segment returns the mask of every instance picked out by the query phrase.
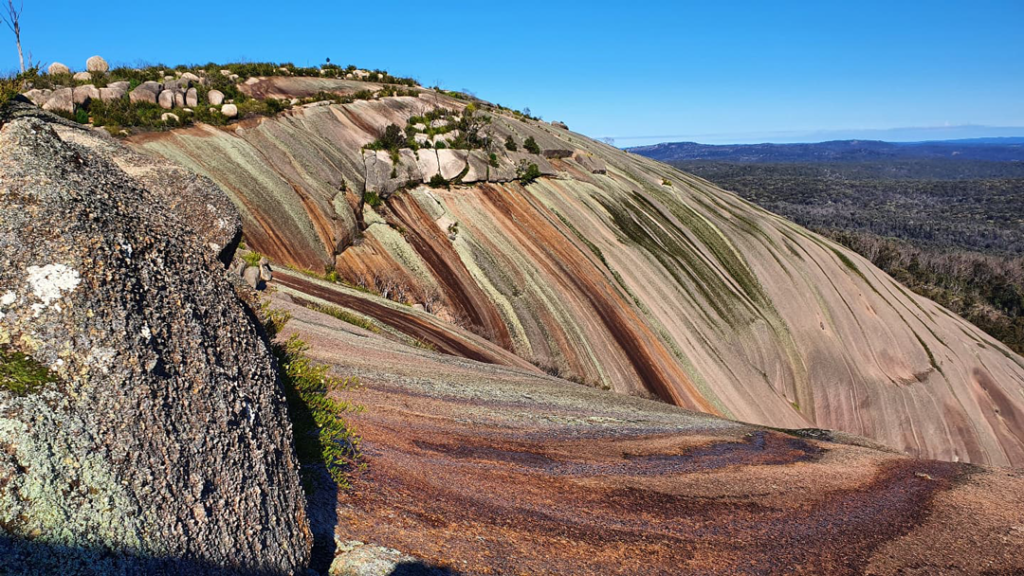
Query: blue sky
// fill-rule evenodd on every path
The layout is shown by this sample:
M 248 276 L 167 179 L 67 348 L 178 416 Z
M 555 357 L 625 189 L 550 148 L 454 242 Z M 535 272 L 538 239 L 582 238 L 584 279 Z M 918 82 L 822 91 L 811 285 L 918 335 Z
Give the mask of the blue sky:
M 80 70 L 90 55 L 99 53 L 113 63 L 192 63 L 269 60 L 314 65 L 329 57 L 336 63 L 383 69 L 451 89 L 468 89 L 482 98 L 568 123 L 572 129 L 596 137 L 615 137 L 619 147 L 685 139 L 706 142 L 811 141 L 845 136 L 919 140 L 920 134 L 954 133 L 954 138 L 990 134 L 980 127 L 1024 127 L 1024 1 L 836 1 L 665 2 L 543 1 L 449 3 L 409 2 L 223 2 L 171 4 L 133 1 L 82 2 L 25 0 L 22 43 L 38 62 L 60 61 Z M 18 65 L 12 35 L 0 51 L 0 69 L 12 70 Z

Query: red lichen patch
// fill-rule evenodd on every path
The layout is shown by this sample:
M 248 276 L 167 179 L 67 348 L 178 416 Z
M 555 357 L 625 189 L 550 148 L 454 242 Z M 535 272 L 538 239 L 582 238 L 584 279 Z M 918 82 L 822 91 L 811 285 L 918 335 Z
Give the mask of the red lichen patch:
M 369 334 L 341 329 L 337 320 L 281 302 L 294 315 L 283 336 L 295 331 L 310 344 L 311 357 L 334 365 L 337 375 L 358 375 L 365 387 L 345 395 L 368 409 L 350 417 L 362 438 L 368 468 L 355 476 L 353 490 L 340 496 L 337 536 L 393 547 L 462 574 L 951 574 L 1016 573 L 1024 569 L 1024 478 L 1018 473 L 984 471 L 957 464 L 915 460 L 837 441 L 827 443 L 739 424 L 653 402 L 603 392 L 525 371 L 408 349 Z
M 357 421 L 368 454 L 369 470 L 357 479 L 354 492 L 341 497 L 347 512 L 338 529 L 346 538 L 382 542 L 459 571 L 474 574 L 693 574 L 861 574 L 876 547 L 913 530 L 927 515 L 934 493 L 949 488 L 957 474 L 956 465 L 885 457 L 875 459 L 877 472 L 855 488 L 818 490 L 775 500 L 787 489 L 761 483 L 781 467 L 805 474 L 821 473 L 809 464 L 819 459 L 826 448 L 815 443 L 773 432 L 754 430 L 745 434 L 653 435 L 618 437 L 612 433 L 578 439 L 572 430 L 507 430 L 467 423 L 456 417 L 465 407 L 392 390 L 386 395 L 374 394 L 374 408 Z M 751 491 L 747 497 L 703 493 L 694 475 L 712 481 L 718 472 L 742 469 Z M 679 494 L 667 493 L 674 479 L 688 487 Z

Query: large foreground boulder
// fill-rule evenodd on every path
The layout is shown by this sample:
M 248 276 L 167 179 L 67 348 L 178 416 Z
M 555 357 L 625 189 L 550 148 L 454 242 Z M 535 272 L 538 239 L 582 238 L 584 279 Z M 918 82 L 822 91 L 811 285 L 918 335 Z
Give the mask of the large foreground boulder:
M 0 135 L 0 363 L 15 359 L 36 379 L 31 386 L 0 386 L 0 573 L 290 574 L 303 569 L 309 558 L 310 539 L 284 401 L 266 339 L 217 258 L 216 242 L 188 221 L 191 210 L 169 206 L 178 188 L 161 189 L 159 178 L 133 178 L 107 156 L 121 145 L 111 141 L 104 148 L 71 141 L 74 129 L 36 110 L 4 123 Z

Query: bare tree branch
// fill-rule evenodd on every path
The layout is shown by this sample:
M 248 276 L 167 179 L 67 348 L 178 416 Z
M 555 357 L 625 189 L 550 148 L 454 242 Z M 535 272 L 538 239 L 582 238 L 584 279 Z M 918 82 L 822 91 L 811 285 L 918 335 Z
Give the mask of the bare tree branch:
M 24 6 L 24 0 L 22 0 L 18 8 L 15 9 L 14 0 L 8 0 L 6 9 L 6 13 L 0 12 L 0 18 L 14 34 L 16 39 L 21 71 L 23 74 L 25 71 L 25 63 L 20 38 L 20 19 Z

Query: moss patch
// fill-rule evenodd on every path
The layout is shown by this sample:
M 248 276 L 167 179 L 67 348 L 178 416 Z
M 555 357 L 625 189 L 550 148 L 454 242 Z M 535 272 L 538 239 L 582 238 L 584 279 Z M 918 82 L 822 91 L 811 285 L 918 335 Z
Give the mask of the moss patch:
M 49 369 L 25 354 L 0 346 L 0 387 L 18 396 L 23 396 L 40 392 L 47 384 L 57 381 L 56 377 Z

